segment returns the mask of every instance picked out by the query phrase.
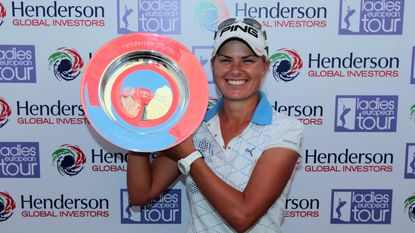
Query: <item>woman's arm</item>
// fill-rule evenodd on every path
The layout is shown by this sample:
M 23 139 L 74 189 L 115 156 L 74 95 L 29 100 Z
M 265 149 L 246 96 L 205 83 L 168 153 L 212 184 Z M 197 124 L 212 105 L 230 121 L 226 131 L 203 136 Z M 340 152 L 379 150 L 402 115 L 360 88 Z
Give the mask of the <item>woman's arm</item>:
M 289 149 L 281 148 L 272 148 L 263 152 L 254 169 L 245 189 L 241 192 L 228 185 L 213 172 L 202 159 L 198 159 L 192 164 L 190 172 L 194 181 L 198 184 L 199 188 L 211 204 L 217 211 L 233 228 L 239 232 L 244 232 L 257 222 L 266 212 L 280 196 L 291 176 L 297 160 L 298 156 L 297 152 Z
M 164 191 L 178 178 L 179 174 L 177 166 L 177 162 L 167 156 L 163 156 L 163 152 L 160 152 L 160 154 L 154 161 L 150 163 L 149 154 L 147 153 L 129 152 L 128 156 L 127 171 L 127 184 L 130 201 L 133 205 L 142 205 L 148 203 Z
M 214 173 L 201 157 L 194 161 L 191 165 L 190 173 L 193 179 L 197 184 L 200 190 L 215 209 L 237 232 L 244 232 L 256 223 L 266 212 L 280 196 L 291 176 L 297 161 L 299 154 L 295 151 L 290 149 L 279 147 L 274 147 L 264 151 L 256 164 L 246 187 L 242 192 L 229 185 Z M 185 157 L 196 150 L 193 144 L 193 139 L 190 137 L 178 145 L 166 151 L 166 155 L 171 158 L 170 162 L 174 163 L 175 168 L 171 169 L 178 171 L 177 166 L 177 160 Z

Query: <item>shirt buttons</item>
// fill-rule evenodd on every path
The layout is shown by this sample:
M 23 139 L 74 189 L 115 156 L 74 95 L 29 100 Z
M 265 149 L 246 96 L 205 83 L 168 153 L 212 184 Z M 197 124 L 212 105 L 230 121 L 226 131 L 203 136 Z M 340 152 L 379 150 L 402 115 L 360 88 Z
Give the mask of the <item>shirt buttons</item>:
M 214 137 L 217 137 L 217 134 L 214 134 Z

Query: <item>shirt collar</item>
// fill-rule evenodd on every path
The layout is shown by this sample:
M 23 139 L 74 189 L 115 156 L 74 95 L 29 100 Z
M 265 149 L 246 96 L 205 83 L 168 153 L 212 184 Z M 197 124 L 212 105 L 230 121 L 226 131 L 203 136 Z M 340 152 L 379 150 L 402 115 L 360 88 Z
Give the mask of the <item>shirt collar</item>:
M 272 120 L 272 108 L 264 93 L 261 90 L 259 93 L 260 97 L 259 102 L 257 106 L 253 116 L 251 122 L 261 125 L 267 125 L 271 124 Z M 218 113 L 221 108 L 223 104 L 223 100 L 221 97 L 216 104 L 210 109 L 209 109 L 205 115 L 204 120 L 206 122 L 210 120 Z

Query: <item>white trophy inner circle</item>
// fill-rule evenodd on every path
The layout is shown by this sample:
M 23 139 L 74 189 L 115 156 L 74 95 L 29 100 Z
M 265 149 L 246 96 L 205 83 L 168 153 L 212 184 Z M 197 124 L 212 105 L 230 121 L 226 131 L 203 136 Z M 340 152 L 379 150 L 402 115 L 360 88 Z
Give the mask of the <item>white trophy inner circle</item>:
M 173 60 L 158 52 L 145 50 L 126 53 L 113 60 L 105 70 L 100 80 L 98 92 L 100 103 L 105 113 L 112 121 L 128 131 L 139 134 L 155 134 L 169 129 L 177 123 L 183 115 L 188 105 L 189 91 L 187 80 L 180 68 Z M 159 74 L 155 71 L 148 71 L 153 73 L 147 77 L 143 77 L 139 78 L 145 82 L 139 84 L 138 79 L 134 80 L 134 74 L 130 79 L 130 83 L 137 81 L 136 85 L 128 85 L 119 90 L 122 95 L 118 97 L 121 105 L 117 109 L 122 109 L 126 115 L 132 118 L 137 117 L 144 121 L 156 120 L 162 118 L 172 107 L 173 101 L 177 101 L 177 108 L 172 110 L 173 114 L 167 119 L 159 124 L 145 127 L 134 125 L 124 119 L 115 109 L 113 105 L 113 92 L 115 87 L 115 83 L 123 72 L 131 68 L 149 64 L 156 66 L 165 75 L 169 76 L 170 80 L 176 88 L 172 88 L 168 81 L 163 78 L 163 75 Z M 143 99 L 148 101 L 144 104 L 139 98 L 134 98 L 135 95 L 140 95 Z M 144 76 L 147 71 L 141 70 L 139 75 Z

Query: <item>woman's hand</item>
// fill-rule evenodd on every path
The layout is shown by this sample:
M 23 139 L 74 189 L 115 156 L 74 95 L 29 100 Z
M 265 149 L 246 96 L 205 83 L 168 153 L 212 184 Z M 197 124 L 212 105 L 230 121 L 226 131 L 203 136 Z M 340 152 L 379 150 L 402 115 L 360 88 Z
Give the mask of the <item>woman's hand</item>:
M 177 145 L 166 150 L 164 150 L 162 154 L 172 159 L 177 161 L 188 156 L 189 155 L 193 152 L 197 150 L 196 149 L 194 145 L 193 136 L 190 136 L 182 142 Z

